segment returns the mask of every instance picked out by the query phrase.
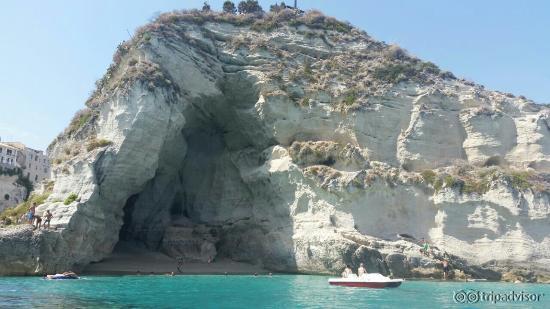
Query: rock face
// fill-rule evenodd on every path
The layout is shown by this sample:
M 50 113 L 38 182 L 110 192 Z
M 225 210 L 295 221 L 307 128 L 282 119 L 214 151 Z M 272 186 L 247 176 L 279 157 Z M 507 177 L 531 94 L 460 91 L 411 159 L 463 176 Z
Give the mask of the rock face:
M 162 15 L 156 22 L 139 30 L 132 41 L 122 44 L 97 91 L 66 131 L 51 146 L 55 185 L 47 203 L 38 208 L 39 213 L 51 209 L 56 230 L 41 233 L 0 231 L 0 274 L 28 274 L 80 268 L 109 254 L 119 239 L 136 240 L 172 256 L 204 261 L 212 256 L 257 263 L 273 270 L 310 273 L 339 273 L 345 264 L 366 263 L 368 271 L 401 276 L 442 276 L 438 259 L 449 255 L 453 269 L 468 276 L 500 279 L 500 269 L 512 265 L 528 265 L 547 272 L 550 259 L 550 206 L 545 173 L 550 171 L 549 109 L 525 99 L 486 90 L 407 55 L 400 49 L 377 42 L 363 32 L 313 12 L 298 17 L 289 9 L 260 19 L 183 12 Z M 399 232 L 428 239 L 437 247 L 431 257 L 421 256 L 418 244 L 396 238 Z M 67 205 L 60 202 L 73 192 L 79 198 Z M 16 242 L 18 250 L 6 252 Z
M 19 203 L 23 201 L 26 196 L 27 191 L 25 187 L 16 183 L 19 176 L 0 175 L 0 212 L 7 208 L 14 207 Z

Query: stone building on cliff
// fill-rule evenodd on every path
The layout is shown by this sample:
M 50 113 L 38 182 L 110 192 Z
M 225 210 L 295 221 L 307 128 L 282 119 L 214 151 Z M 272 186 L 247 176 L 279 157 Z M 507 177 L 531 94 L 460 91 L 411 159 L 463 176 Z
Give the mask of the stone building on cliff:
M 50 163 L 48 158 L 43 151 L 30 148 L 19 142 L 0 142 L 0 166 L 4 169 L 12 169 L 19 168 L 23 171 L 23 176 L 28 178 L 32 183 L 37 183 L 50 178 Z
M 0 211 L 6 208 L 13 207 L 22 202 L 29 193 L 30 186 L 26 187 L 21 180 L 26 177 L 35 187 L 39 183 L 50 178 L 50 165 L 48 157 L 41 151 L 30 148 L 19 142 L 0 142 Z

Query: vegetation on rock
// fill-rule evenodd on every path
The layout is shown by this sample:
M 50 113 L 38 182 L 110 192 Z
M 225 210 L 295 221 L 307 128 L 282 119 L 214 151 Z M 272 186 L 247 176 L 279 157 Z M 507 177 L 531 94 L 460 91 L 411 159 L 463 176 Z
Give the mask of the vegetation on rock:
M 242 14 L 259 14 L 263 13 L 263 9 L 262 8 L 256 0 L 247 0 L 239 2 L 239 3 L 237 8 L 239 13 Z
M 228 14 L 234 14 L 238 11 L 237 10 L 234 3 L 231 1 L 225 1 L 223 4 L 222 12 Z
M 112 144 L 112 142 L 104 139 L 91 139 L 93 140 L 89 141 L 86 147 L 87 151 L 91 151 L 97 148 L 107 147 L 108 146 Z
M 76 113 L 73 117 L 66 131 L 68 135 L 72 135 L 92 120 L 94 116 L 98 116 L 96 115 L 98 114 L 89 108 L 84 108 Z
M 68 205 L 77 200 L 78 199 L 78 195 L 74 193 L 72 193 L 63 201 L 64 205 Z
M 420 174 L 424 182 L 432 187 L 436 192 L 444 188 L 450 188 L 457 187 L 462 194 L 483 194 L 489 191 L 492 182 L 500 180 L 507 182 L 513 188 L 520 191 L 531 189 L 535 189 L 539 191 L 543 191 L 547 189 L 540 186 L 536 186 L 535 175 L 533 172 L 512 170 L 496 166 L 480 168 L 472 166 L 454 166 L 438 172 L 431 170 L 423 170 Z

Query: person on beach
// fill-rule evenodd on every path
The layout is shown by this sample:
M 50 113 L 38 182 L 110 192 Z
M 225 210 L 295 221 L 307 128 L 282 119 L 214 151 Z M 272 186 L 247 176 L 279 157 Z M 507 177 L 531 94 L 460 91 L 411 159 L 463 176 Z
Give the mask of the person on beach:
M 360 265 L 358 269 L 358 276 L 361 277 L 367 275 L 367 272 L 365 268 L 363 263 L 360 263 Z
M 347 278 L 351 276 L 352 274 L 353 276 L 353 272 L 350 266 L 351 265 L 346 265 L 346 267 L 342 273 L 342 277 L 345 278 Z
M 447 259 L 444 259 L 442 263 L 443 267 L 443 279 L 446 280 L 447 280 L 449 272 L 449 264 Z
M 47 229 L 50 229 L 50 222 L 53 216 L 53 214 L 49 211 L 51 210 L 47 210 L 45 214 L 44 215 L 45 220 L 43 225 L 45 229 L 47 224 Z

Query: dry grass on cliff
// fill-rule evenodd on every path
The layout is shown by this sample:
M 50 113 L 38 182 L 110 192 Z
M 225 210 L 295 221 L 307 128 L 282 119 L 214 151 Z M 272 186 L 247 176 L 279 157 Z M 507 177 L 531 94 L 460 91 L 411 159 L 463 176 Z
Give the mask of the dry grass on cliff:
M 101 148 L 106 147 L 112 145 L 112 142 L 104 139 L 92 139 L 87 143 L 86 150 L 89 152 L 97 148 Z
M 296 27 L 303 25 L 316 29 L 329 30 L 347 33 L 353 28 L 349 23 L 340 21 L 333 17 L 326 16 L 319 11 L 313 10 L 301 13 L 292 9 L 284 9 L 277 12 L 270 12 L 259 14 L 230 14 L 212 11 L 205 12 L 195 9 L 190 10 L 177 10 L 162 14 L 153 22 L 139 29 L 137 34 L 148 31 L 161 29 L 163 25 L 167 25 L 185 22 L 202 25 L 208 22 L 227 23 L 237 26 L 251 26 L 251 29 L 257 31 L 271 31 L 285 25 Z
M 79 110 L 73 117 L 70 123 L 65 132 L 69 135 L 73 135 L 87 124 L 93 121 L 96 116 L 97 118 L 97 112 L 92 110 L 89 108 L 86 108 Z
M 96 82 L 96 89 L 85 104 L 91 109 L 95 109 L 101 105 L 116 88 L 122 91 L 126 91 L 131 84 L 136 81 L 141 82 L 147 89 L 152 90 L 157 88 L 162 89 L 174 89 L 178 87 L 171 81 L 170 76 L 156 63 L 144 59 L 138 60 L 130 57 L 127 61 L 127 67 L 122 71 L 117 71 L 122 60 L 119 60 L 111 65 L 104 77 Z M 118 50 L 125 50 L 123 48 Z
M 469 165 L 460 165 L 440 170 L 423 170 L 420 174 L 424 183 L 428 184 L 437 192 L 444 188 L 458 188 L 459 192 L 463 194 L 477 194 L 481 195 L 490 190 L 493 183 L 497 181 L 503 181 L 511 187 L 519 191 L 531 190 L 540 191 L 548 191 L 547 185 L 542 177 L 533 171 L 517 170 L 495 166 L 482 168 Z

